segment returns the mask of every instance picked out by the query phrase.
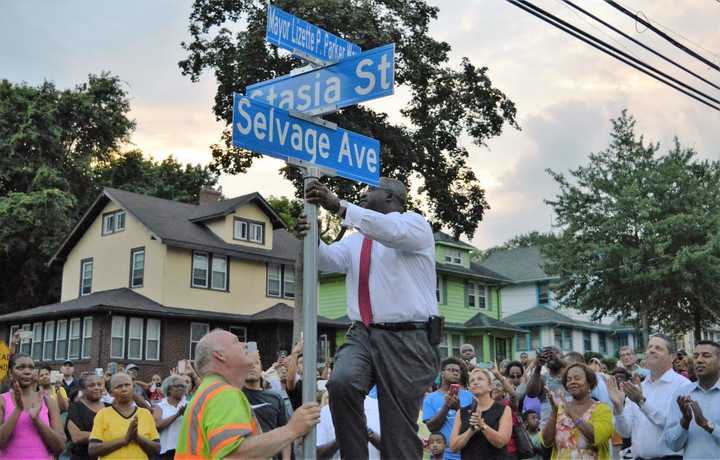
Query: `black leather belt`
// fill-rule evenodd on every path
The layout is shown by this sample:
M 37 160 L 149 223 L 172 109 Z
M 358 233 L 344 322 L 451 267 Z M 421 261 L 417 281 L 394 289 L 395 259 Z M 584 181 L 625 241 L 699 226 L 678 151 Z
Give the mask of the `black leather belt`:
M 371 323 L 368 328 L 373 328 L 394 331 L 423 330 L 427 329 L 428 325 L 428 322 L 397 322 L 393 323 Z M 362 325 L 364 326 L 362 322 L 358 321 L 355 321 L 354 324 L 359 326 Z

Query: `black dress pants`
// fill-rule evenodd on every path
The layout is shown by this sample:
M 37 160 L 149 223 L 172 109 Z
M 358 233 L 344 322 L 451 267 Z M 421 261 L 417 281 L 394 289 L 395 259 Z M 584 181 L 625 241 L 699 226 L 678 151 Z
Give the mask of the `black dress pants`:
M 364 412 L 364 399 L 373 385 L 377 384 L 381 434 L 381 455 L 384 460 L 422 459 L 422 445 L 417 433 L 419 412 L 425 392 L 434 380 L 438 371 L 439 359 L 437 348 L 430 344 L 426 329 L 395 331 L 376 328 L 367 328 L 356 322 L 347 333 L 346 341 L 336 353 L 334 368 L 327 386 L 329 393 L 329 403 L 342 460 L 362 460 L 368 458 L 368 441 L 367 424 Z

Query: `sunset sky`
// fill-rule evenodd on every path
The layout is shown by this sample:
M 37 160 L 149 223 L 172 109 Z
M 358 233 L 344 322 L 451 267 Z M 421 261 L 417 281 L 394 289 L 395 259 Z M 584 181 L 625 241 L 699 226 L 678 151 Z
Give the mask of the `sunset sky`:
M 471 242 L 481 248 L 499 244 L 522 232 L 551 230 L 552 213 L 542 200 L 553 197 L 558 188 L 545 172 L 546 167 L 562 172 L 586 162 L 588 153 L 605 149 L 609 139 L 610 121 L 626 108 L 637 118 L 639 132 L 666 148 L 676 135 L 684 145 L 693 146 L 702 158 L 717 160 L 720 155 L 720 114 L 553 28 L 503 0 L 437 0 L 430 3 L 440 6 L 439 18 L 432 26 L 431 35 L 450 44 L 452 65 L 466 55 L 475 65 L 488 67 L 491 81 L 517 104 L 521 132 L 510 129 L 483 149 L 464 142 L 471 152 L 470 162 L 486 189 L 491 207 Z M 64 1 L 0 0 L 0 78 L 37 85 L 47 78 L 63 89 L 87 80 L 87 74 L 108 71 L 122 78 L 131 99 L 131 116 L 138 124 L 131 141 L 147 155 L 160 159 L 172 154 L 182 162 L 207 164 L 210 159 L 208 146 L 218 140 L 222 129 L 211 112 L 215 90 L 215 79 L 208 73 L 197 84 L 182 76 L 176 62 L 185 57 L 179 42 L 190 39 L 187 28 L 191 2 L 186 0 Z M 685 37 L 678 39 L 720 65 L 720 2 L 713 0 L 621 0 L 623 5 Z M 574 1 L 654 48 L 720 85 L 720 73 L 688 56 L 599 0 Z M 673 68 L 633 44 L 572 11 L 559 0 L 541 0 L 534 3 L 572 23 L 718 98 L 720 92 Z M 291 195 L 291 187 L 277 172 L 282 162 L 267 158 L 256 163 L 247 175 L 221 177 L 222 192 L 229 197 L 254 191 L 269 195 Z M 392 120 L 402 122 L 399 111 L 407 99 L 403 88 L 397 88 L 394 96 L 370 103 L 370 107 L 390 113 Z

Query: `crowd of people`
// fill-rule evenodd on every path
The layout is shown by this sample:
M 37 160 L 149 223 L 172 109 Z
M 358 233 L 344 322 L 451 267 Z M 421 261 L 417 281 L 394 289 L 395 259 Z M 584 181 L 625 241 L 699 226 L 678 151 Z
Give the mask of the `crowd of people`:
M 432 387 L 425 390 L 418 433 L 425 446 L 425 456 L 436 460 L 481 459 L 684 459 L 698 460 L 720 458 L 720 434 L 714 427 L 720 420 L 720 345 L 710 341 L 699 341 L 691 358 L 675 350 L 672 339 L 662 335 L 651 336 L 641 362 L 630 347 L 621 348 L 617 365 L 608 369 L 606 362 L 593 358 L 587 364 L 581 354 L 546 346 L 531 360 L 524 352 L 518 361 L 478 362 L 471 344 L 462 345 L 460 357 L 444 358 Z M 5 391 L 0 398 L 0 458 L 141 459 L 225 458 L 243 446 L 258 450 L 248 440 L 277 433 L 259 446 L 266 458 L 285 460 L 302 457 L 302 436 L 317 424 L 317 459 L 341 458 L 329 400 L 327 385 L 334 363 L 329 359 L 317 372 L 317 403 L 302 404 L 303 342 L 299 342 L 288 355 L 280 353 L 276 362 L 264 371 L 259 352 L 247 353 L 234 335 L 220 330 L 209 333 L 198 346 L 196 363 L 186 360 L 182 374 L 173 369 L 165 378 L 155 374 L 147 383 L 138 378 L 138 365 L 109 363 L 104 374 L 86 373 L 76 376 L 72 361 L 66 361 L 59 370 L 62 379 L 51 382 L 52 368 L 36 365 L 29 356 L 13 354 Z M 372 389 L 362 405 L 369 459 L 381 459 L 381 432 L 377 388 Z M 208 396 L 221 390 L 227 393 L 208 402 Z M 222 438 L 222 442 L 213 442 L 213 428 Z M 199 426 L 205 427 L 201 435 L 196 434 Z M 276 434 L 285 428 L 284 437 Z

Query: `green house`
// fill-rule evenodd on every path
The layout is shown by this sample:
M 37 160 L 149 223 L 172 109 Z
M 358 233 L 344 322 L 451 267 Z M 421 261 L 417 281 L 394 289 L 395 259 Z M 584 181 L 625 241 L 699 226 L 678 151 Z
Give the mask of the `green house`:
M 459 356 L 460 347 L 464 342 L 474 345 L 478 360 L 487 361 L 506 358 L 512 355 L 511 345 L 515 336 L 528 332 L 503 321 L 500 289 L 512 281 L 491 270 L 471 261 L 471 253 L 475 248 L 444 233 L 435 232 L 436 252 L 437 288 L 436 293 L 440 314 L 445 317 L 446 324 L 444 337 L 440 347 L 441 357 Z M 334 319 L 346 318 L 346 306 L 345 275 L 335 273 L 324 273 L 320 280 L 320 315 Z M 338 344 L 342 343 L 343 337 L 338 336 Z

